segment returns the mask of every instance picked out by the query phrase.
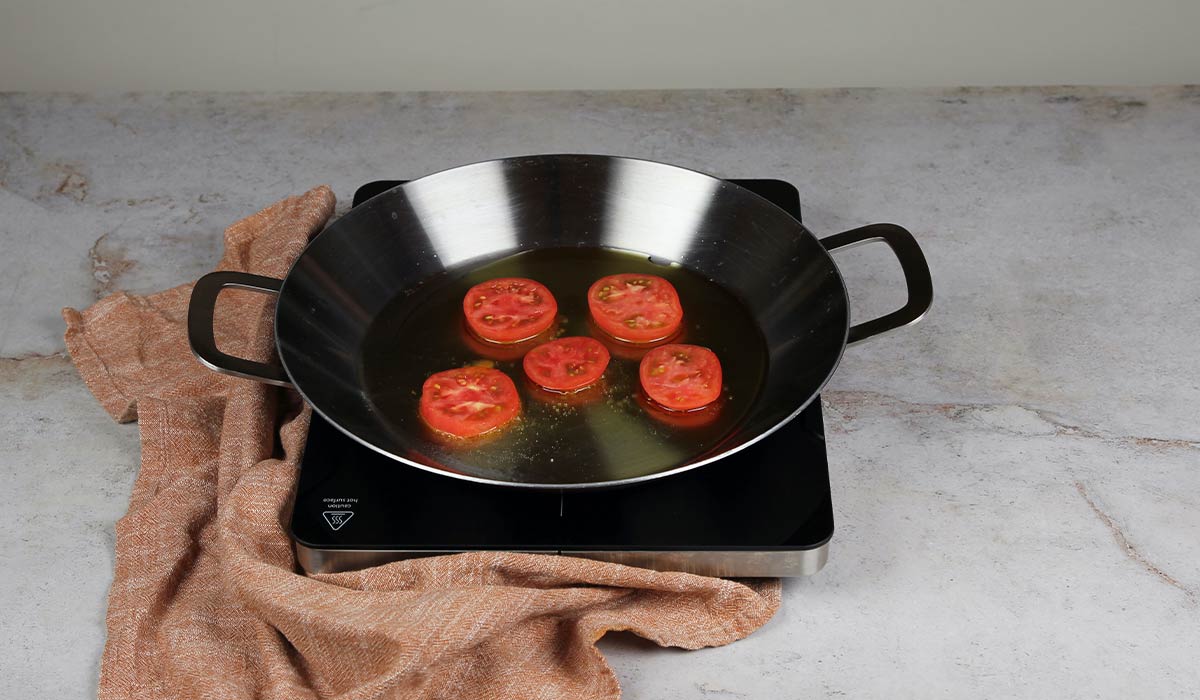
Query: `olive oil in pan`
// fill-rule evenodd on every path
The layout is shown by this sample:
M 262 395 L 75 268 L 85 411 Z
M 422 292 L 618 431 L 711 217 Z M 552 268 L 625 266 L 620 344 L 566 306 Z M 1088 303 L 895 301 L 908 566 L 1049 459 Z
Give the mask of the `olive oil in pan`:
M 644 254 L 601 248 L 554 248 L 525 252 L 470 268 L 447 271 L 413 292 L 392 301 L 375 320 L 366 337 L 361 369 L 370 402 L 387 424 L 407 437 L 415 452 L 409 458 L 485 479 L 532 483 L 577 483 L 637 478 L 692 462 L 735 431 L 756 398 L 767 371 L 766 343 L 751 314 L 732 293 L 681 266 L 653 264 Z M 683 329 L 672 341 L 712 348 L 722 363 L 725 389 L 717 403 L 694 414 L 669 413 L 647 404 L 639 385 L 638 364 L 646 349 L 614 342 L 590 323 L 586 294 L 591 283 L 602 276 L 625 272 L 653 274 L 668 279 L 678 290 L 684 311 Z M 421 383 L 433 372 L 485 361 L 508 374 L 515 381 L 523 404 L 519 418 L 494 433 L 470 440 L 451 440 L 434 435 L 418 416 Z M 471 286 L 497 277 L 524 277 L 540 281 L 554 293 L 560 311 L 557 325 L 536 341 L 518 346 L 496 345 L 473 338 L 463 322 L 462 299 Z M 529 348 L 554 336 L 594 336 L 608 346 L 613 357 L 599 384 L 576 394 L 556 396 L 527 381 L 520 360 Z

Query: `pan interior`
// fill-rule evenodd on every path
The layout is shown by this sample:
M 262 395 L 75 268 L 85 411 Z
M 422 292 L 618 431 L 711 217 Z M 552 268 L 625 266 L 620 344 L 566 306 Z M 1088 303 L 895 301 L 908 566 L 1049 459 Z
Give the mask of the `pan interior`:
M 409 446 L 407 458 L 432 467 L 483 479 L 517 483 L 574 484 L 641 478 L 698 461 L 735 435 L 754 404 L 767 376 L 768 347 L 754 317 L 737 297 L 714 282 L 677 264 L 661 265 L 641 253 L 604 248 L 539 248 L 470 267 L 443 271 L 409 293 L 396 297 L 377 315 L 366 333 L 359 371 L 372 410 L 397 444 Z M 680 335 L 670 341 L 707 346 L 719 356 L 724 370 L 724 392 L 718 403 L 694 414 L 672 414 L 647 405 L 638 384 L 638 363 L 646 349 L 612 343 L 590 324 L 585 292 L 596 278 L 622 272 L 647 273 L 666 277 L 678 290 L 686 314 Z M 560 306 L 556 336 L 596 336 L 608 345 L 613 358 L 600 384 L 576 394 L 558 395 L 541 390 L 526 379 L 521 366 L 522 348 L 491 344 L 475 339 L 464 326 L 461 304 L 468 288 L 487 279 L 516 276 L 539 280 L 551 290 Z M 515 380 L 523 408 L 519 420 L 492 434 L 471 440 L 447 440 L 430 431 L 417 414 L 421 384 L 431 373 L 479 362 L 491 362 Z

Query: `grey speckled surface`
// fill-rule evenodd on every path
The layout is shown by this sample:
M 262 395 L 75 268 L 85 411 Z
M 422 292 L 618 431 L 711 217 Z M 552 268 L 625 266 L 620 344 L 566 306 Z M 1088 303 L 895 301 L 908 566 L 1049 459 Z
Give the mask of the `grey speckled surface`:
M 344 95 L 0 96 L 0 443 L 0 476 L 7 487 L 5 527 L 0 528 L 0 676 L 30 697 L 88 697 L 94 695 L 115 521 L 123 511 L 138 460 L 136 427 L 110 424 L 62 355 L 60 306 L 83 306 L 116 288 L 147 292 L 192 278 L 214 265 L 223 226 L 284 195 L 329 182 L 346 207 L 355 186 L 371 179 L 408 177 L 479 159 L 535 152 L 606 152 L 665 160 L 726 176 L 780 177 L 799 185 L 809 227 L 823 235 L 874 221 L 897 221 L 917 233 L 933 270 L 938 301 L 924 324 L 851 349 L 825 396 L 837 531 L 828 567 L 814 578 L 787 582 L 782 612 L 755 636 L 728 647 L 694 652 L 663 650 L 619 634 L 602 643 L 630 697 L 1189 697 L 1200 684 L 1200 347 L 1200 87 L 1151 89 L 1040 89 Z M 867 247 L 839 255 L 859 315 L 888 311 L 899 292 L 899 274 L 886 252 Z

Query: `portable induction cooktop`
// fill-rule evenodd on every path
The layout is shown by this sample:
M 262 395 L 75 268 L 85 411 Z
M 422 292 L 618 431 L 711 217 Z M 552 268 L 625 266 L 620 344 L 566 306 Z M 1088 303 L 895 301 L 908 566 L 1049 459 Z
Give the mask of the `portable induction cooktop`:
M 794 576 L 814 574 L 825 564 L 834 527 L 821 405 L 818 397 L 794 420 L 759 442 L 714 463 L 670 477 L 612 489 L 547 491 L 500 487 L 450 478 L 401 464 L 352 440 L 314 413 L 302 463 L 290 527 L 301 566 L 311 574 L 357 569 L 399 559 L 480 550 L 513 551 L 570 555 L 650 568 L 720 576 Z M 800 219 L 799 193 L 791 184 L 776 180 L 731 180 L 784 208 Z M 362 186 L 354 196 L 355 206 L 403 181 L 379 181 Z

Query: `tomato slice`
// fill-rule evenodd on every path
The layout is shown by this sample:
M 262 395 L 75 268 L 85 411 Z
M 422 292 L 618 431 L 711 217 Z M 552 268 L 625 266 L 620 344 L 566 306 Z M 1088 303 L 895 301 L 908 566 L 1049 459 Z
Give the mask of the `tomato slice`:
M 596 382 L 603 374 L 610 360 L 610 352 L 598 341 L 589 337 L 565 337 L 535 347 L 526 354 L 523 361 L 524 370 L 530 379 L 543 388 L 558 392 L 573 392 L 584 388 Z
M 677 331 L 682 321 L 683 312 L 678 293 L 668 281 L 658 276 L 643 274 L 625 273 L 603 277 L 591 285 L 588 292 L 588 304 L 594 323 L 607 333 L 620 340 L 637 343 L 651 342 L 667 338 Z
M 477 436 L 499 428 L 515 418 L 521 410 L 516 387 L 510 378 L 498 370 L 477 365 L 435 373 L 424 382 L 419 405 L 420 415 L 430 427 L 437 431 L 461 438 Z
M 554 323 L 557 312 L 557 302 L 547 287 L 536 281 L 523 278 L 497 278 L 476 285 L 469 290 L 463 300 L 463 309 L 468 325 L 480 338 L 497 343 L 514 343 L 531 338 L 546 330 Z
M 647 395 L 658 404 L 670 410 L 685 411 L 697 409 L 712 403 L 720 396 L 722 388 L 722 369 L 717 356 L 710 350 L 701 346 L 681 344 L 667 344 L 649 351 L 642 359 L 639 369 L 640 382 Z

